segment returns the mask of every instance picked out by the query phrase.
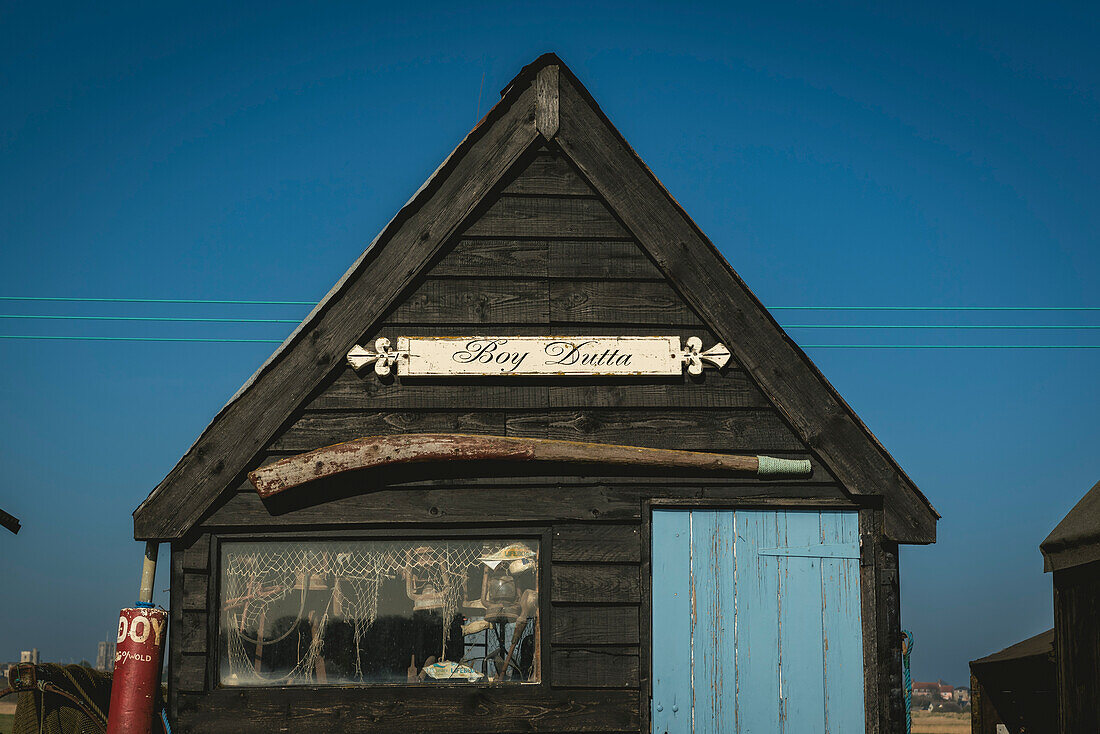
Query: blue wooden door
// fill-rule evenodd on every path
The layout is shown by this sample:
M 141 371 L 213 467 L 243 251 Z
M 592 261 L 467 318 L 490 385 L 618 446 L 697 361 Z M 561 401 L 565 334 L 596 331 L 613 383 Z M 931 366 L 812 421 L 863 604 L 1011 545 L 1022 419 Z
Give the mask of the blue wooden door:
M 845 511 L 654 510 L 652 521 L 652 731 L 656 734 L 857 734 L 865 731 L 857 514 Z

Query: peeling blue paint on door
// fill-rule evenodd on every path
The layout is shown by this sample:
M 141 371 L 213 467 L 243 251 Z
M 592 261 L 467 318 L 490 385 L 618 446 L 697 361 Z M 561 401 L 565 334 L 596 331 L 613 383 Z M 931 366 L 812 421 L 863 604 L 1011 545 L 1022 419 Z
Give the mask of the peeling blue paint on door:
M 864 732 L 863 663 L 857 513 L 847 511 L 659 510 L 652 514 L 652 731 L 658 734 L 845 734 Z

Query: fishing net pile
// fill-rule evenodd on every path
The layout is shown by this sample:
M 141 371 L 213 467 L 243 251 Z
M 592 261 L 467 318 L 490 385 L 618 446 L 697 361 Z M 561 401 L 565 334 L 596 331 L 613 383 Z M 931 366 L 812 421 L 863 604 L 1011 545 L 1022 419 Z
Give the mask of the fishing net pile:
M 46 690 L 33 690 L 18 693 L 18 703 L 10 731 L 14 734 L 104 734 L 111 691 L 112 675 L 85 666 L 77 665 L 42 664 L 35 667 L 39 681 L 47 682 Z M 152 734 L 164 734 L 164 728 L 159 716 L 155 716 L 152 725 Z M 160 711 L 164 705 L 158 692 L 155 710 Z M 58 689 L 68 695 L 59 694 Z
M 384 583 L 397 580 L 404 584 L 408 598 L 401 599 L 406 608 L 436 610 L 442 619 L 441 659 L 446 659 L 450 632 L 468 598 L 471 577 L 480 579 L 486 558 L 508 551 L 508 541 L 404 541 L 282 542 L 226 544 L 223 548 L 222 624 L 225 636 L 229 677 L 235 682 L 281 681 L 303 684 L 316 682 L 318 662 L 324 660 L 326 632 L 336 621 L 352 627 L 352 680 L 364 680 L 363 638 L 378 619 L 380 598 Z M 288 671 L 263 671 L 256 649 L 279 645 L 297 632 L 297 663 Z

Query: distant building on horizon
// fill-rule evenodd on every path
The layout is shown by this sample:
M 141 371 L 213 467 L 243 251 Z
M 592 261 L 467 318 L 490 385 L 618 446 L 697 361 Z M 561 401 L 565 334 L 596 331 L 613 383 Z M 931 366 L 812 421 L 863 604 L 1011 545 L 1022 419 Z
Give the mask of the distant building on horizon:
M 116 647 L 116 642 L 110 641 L 99 641 L 95 669 L 101 671 L 112 672 L 114 666 Z
M 961 703 L 969 702 L 970 698 L 968 687 L 958 687 L 945 683 L 941 678 L 936 682 L 912 682 L 912 696 L 917 697 L 925 697 L 937 700 L 953 701 Z
M 38 648 L 33 648 L 29 651 L 21 651 L 20 656 L 20 663 L 31 663 L 37 665 L 40 661 L 40 654 Z

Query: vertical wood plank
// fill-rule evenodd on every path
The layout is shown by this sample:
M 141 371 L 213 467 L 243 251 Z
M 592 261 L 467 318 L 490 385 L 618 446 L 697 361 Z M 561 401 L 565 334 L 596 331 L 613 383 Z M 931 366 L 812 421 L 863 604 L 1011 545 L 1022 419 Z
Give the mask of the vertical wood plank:
M 783 734 L 824 734 L 824 663 L 820 558 L 781 555 L 779 562 L 780 675 L 783 711 L 781 716 Z M 817 545 L 821 542 L 820 520 L 818 512 L 783 511 L 778 517 L 780 547 Z
M 733 732 L 736 726 L 735 668 L 733 624 L 734 602 L 733 512 L 726 510 L 697 510 L 692 512 L 692 577 L 695 589 L 692 678 L 694 732 Z
M 654 510 L 652 520 L 653 586 L 652 599 L 652 627 L 654 631 L 652 645 L 652 731 L 661 734 L 691 734 L 691 638 L 692 608 L 690 574 L 686 572 L 691 568 L 690 530 L 692 512 L 679 510 Z
M 841 734 L 845 732 L 861 732 L 865 730 L 863 663 L 859 561 L 855 558 L 822 558 L 821 563 L 821 593 L 823 602 L 824 680 L 824 703 L 825 731 L 829 734 Z M 821 511 L 820 522 L 823 544 L 847 544 L 856 552 L 859 546 L 857 513 L 834 511 Z
M 745 734 L 764 734 L 780 731 L 781 693 L 779 671 L 779 611 L 777 604 L 779 589 L 779 561 L 778 557 L 759 555 L 759 549 L 778 547 L 778 513 L 771 511 L 755 511 L 739 510 L 736 514 L 735 576 L 737 594 L 735 618 L 736 634 L 736 691 L 738 732 Z

